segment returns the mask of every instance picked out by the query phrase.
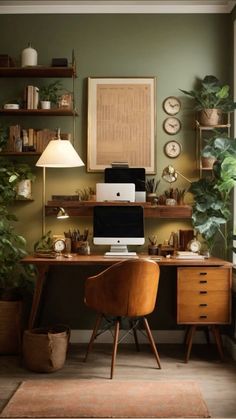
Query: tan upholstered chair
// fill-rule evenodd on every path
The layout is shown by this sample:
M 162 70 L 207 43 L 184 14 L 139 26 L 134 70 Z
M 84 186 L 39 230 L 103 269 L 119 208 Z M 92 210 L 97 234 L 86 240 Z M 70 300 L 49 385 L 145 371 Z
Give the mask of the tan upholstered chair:
M 149 314 L 154 310 L 159 282 L 159 266 L 153 261 L 146 259 L 131 259 L 116 263 L 97 275 L 87 278 L 85 284 L 85 304 L 98 312 L 95 324 L 86 353 L 85 362 L 88 355 L 92 348 L 93 342 L 100 333 L 99 328 L 102 320 L 111 317 L 113 321 L 109 321 L 110 325 L 105 327 L 106 330 L 114 325 L 114 337 L 110 379 L 113 375 L 120 329 L 121 325 L 121 319 L 125 317 L 129 319 L 130 328 L 129 333 L 132 329 L 137 350 L 139 350 L 137 336 L 138 324 L 140 320 L 143 320 L 145 330 L 157 362 L 159 368 L 161 368 L 159 356 L 156 347 L 148 322 L 145 316 Z

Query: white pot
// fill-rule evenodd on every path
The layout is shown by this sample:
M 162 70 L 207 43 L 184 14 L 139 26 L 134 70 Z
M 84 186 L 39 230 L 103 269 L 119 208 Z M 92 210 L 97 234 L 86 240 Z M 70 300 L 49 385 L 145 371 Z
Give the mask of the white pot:
M 51 109 L 51 102 L 49 101 L 42 101 L 40 102 L 41 106 L 41 109 Z
M 31 180 L 27 179 L 20 181 L 17 185 L 17 195 L 26 199 L 30 199 L 32 198 L 31 191 Z

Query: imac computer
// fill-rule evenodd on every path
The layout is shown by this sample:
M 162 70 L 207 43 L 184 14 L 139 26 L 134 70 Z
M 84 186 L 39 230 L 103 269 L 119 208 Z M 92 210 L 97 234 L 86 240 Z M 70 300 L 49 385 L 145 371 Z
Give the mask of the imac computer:
M 145 168 L 139 168 L 117 167 L 113 167 L 111 168 L 105 168 L 104 175 L 104 179 L 105 183 L 135 183 L 135 202 L 146 202 L 145 179 Z
M 136 256 L 136 252 L 129 252 L 127 246 L 130 245 L 141 245 L 145 243 L 144 232 L 144 215 L 142 206 L 136 205 L 115 206 L 117 205 L 105 206 L 94 206 L 93 227 L 93 242 L 97 245 L 110 245 L 110 252 L 106 252 L 104 256 L 119 256 L 123 257 Z

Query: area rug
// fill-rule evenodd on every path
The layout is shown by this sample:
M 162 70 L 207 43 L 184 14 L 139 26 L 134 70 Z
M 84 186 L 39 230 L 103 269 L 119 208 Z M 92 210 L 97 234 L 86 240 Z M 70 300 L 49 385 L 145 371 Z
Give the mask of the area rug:
M 13 396 L 3 410 L 0 417 L 9 418 L 127 418 L 186 418 L 209 417 L 209 413 L 197 383 L 190 381 L 141 381 L 95 380 L 43 379 L 22 382 Z

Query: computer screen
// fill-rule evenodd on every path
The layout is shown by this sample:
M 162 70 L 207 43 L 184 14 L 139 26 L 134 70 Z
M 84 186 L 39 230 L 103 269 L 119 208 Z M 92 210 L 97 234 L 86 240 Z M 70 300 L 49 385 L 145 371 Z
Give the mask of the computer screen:
M 134 183 L 135 185 L 135 191 L 139 192 L 140 191 L 145 191 L 145 168 L 128 168 L 118 167 L 116 168 L 105 168 L 104 175 L 104 179 L 105 183 Z
M 123 255 L 123 254 L 127 255 L 131 254 L 126 247 L 129 245 L 141 245 L 145 243 L 144 232 L 144 220 L 143 207 L 138 205 L 113 206 L 105 206 L 95 206 L 93 216 L 93 243 L 99 245 L 111 245 L 111 250 L 105 254 L 113 255 L 116 254 Z

